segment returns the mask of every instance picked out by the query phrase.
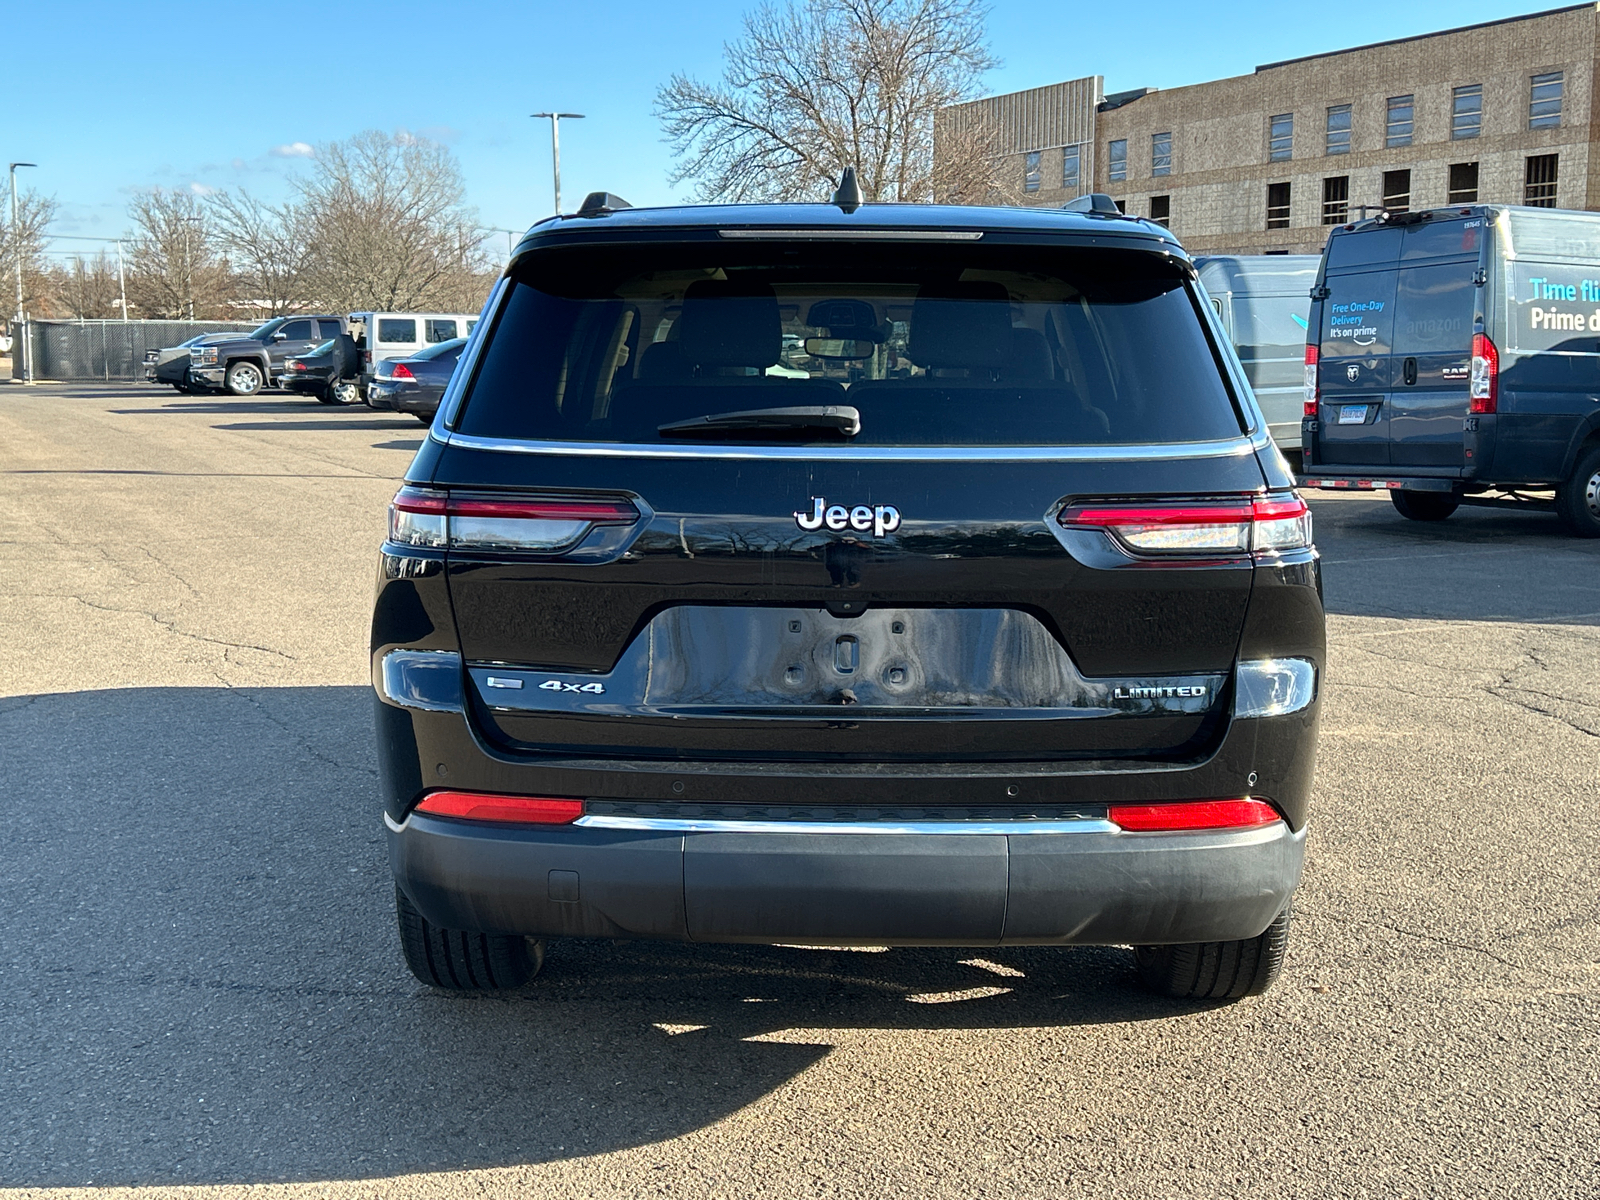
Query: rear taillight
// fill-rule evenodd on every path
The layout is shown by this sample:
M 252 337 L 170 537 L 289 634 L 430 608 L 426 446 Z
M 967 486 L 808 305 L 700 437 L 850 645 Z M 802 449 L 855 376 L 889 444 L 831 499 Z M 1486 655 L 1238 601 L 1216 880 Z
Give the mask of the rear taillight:
M 1272 553 L 1308 547 L 1312 541 L 1311 515 L 1304 501 L 1294 494 L 1212 502 L 1123 505 L 1092 504 L 1065 508 L 1058 519 L 1065 528 L 1099 529 L 1131 553 L 1143 556 L 1206 556 Z
M 403 363 L 394 363 L 391 368 L 390 374 L 392 379 L 399 379 L 414 380 L 415 376 L 411 370 Z
M 1126 832 L 1165 832 L 1191 830 L 1258 828 L 1282 820 L 1279 813 L 1270 803 L 1252 798 L 1190 801 L 1142 805 L 1110 805 L 1107 818 Z
M 463 820 L 516 824 L 560 825 L 570 824 L 583 814 L 582 799 L 488 794 L 456 791 L 438 791 L 428 794 L 416 807 L 416 811 L 427 815 L 448 817 Z
M 1470 372 L 1469 411 L 1474 414 L 1493 414 L 1497 412 L 1498 374 L 1498 352 L 1493 342 L 1485 335 L 1480 333 L 1473 336 Z
M 373 357 L 371 351 L 363 350 L 361 353 L 361 359 L 363 367 L 370 368 Z
M 639 510 L 627 500 L 466 496 L 406 487 L 397 493 L 390 507 L 390 542 L 406 545 L 551 553 L 576 545 L 596 526 L 634 525 L 640 518 Z
M 291 360 L 288 364 L 288 370 L 293 371 L 303 372 L 307 369 L 303 362 L 296 360 Z
M 1316 417 L 1320 398 L 1319 375 L 1319 347 L 1314 344 L 1308 344 L 1305 349 L 1304 360 L 1304 395 L 1303 414 L 1307 417 Z

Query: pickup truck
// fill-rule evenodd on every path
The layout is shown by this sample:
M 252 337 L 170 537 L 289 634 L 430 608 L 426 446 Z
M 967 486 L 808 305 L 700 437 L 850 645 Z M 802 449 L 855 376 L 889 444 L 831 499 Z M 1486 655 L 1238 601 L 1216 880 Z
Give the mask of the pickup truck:
M 306 353 L 314 346 L 345 332 L 344 320 L 337 315 L 297 315 L 273 318 L 248 334 L 217 343 L 192 347 L 190 357 L 189 384 L 195 390 L 220 390 L 235 396 L 250 396 L 277 382 L 290 356 Z

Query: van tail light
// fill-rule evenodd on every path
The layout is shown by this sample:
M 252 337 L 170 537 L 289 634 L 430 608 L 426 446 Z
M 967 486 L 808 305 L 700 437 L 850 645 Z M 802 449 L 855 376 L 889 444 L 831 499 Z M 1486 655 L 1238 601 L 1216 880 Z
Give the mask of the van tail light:
M 1308 344 L 1305 349 L 1304 362 L 1304 393 L 1303 416 L 1316 418 L 1320 397 L 1319 374 L 1319 347 L 1314 344 Z
M 1126 832 L 1163 832 L 1195 830 L 1258 828 L 1282 820 L 1281 815 L 1270 803 L 1253 798 L 1173 802 L 1144 805 L 1110 805 L 1107 818 Z
M 570 824 L 583 814 L 584 803 L 581 799 L 546 797 L 502 795 L 456 791 L 438 791 L 427 794 L 414 810 L 427 815 L 465 820 L 512 824 L 563 825 Z
M 498 496 L 465 496 L 405 486 L 397 493 L 390 507 L 389 541 L 396 544 L 472 550 L 503 550 L 550 554 L 578 545 L 596 526 L 631 526 L 640 520 L 640 510 L 625 498 L 600 500 Z
M 415 380 L 415 374 L 403 363 L 394 363 L 391 368 L 391 378 L 396 379 Z
M 361 361 L 364 368 L 370 369 L 373 359 L 372 354 L 370 350 L 363 350 L 361 353 Z
M 1469 411 L 1473 414 L 1493 414 L 1497 412 L 1498 385 L 1498 352 L 1493 342 L 1485 335 L 1480 333 L 1473 336 L 1470 372 Z
M 1094 529 L 1105 533 L 1133 555 L 1155 557 L 1212 557 L 1220 555 L 1267 554 L 1308 547 L 1312 541 L 1312 518 L 1306 503 L 1296 494 L 1172 504 L 1085 505 L 1068 507 L 1058 519 L 1068 529 Z

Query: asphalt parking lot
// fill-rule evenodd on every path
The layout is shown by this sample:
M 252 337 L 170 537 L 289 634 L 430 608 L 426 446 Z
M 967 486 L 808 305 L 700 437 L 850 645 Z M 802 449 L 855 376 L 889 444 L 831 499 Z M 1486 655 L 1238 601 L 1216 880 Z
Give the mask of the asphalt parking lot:
M 1285 977 L 1268 996 L 1222 1007 L 1156 1001 L 1137 988 L 1125 951 L 913 949 L 880 952 L 568 942 L 554 945 L 537 985 L 512 999 L 449 999 L 416 985 L 400 961 L 374 784 L 364 641 L 384 505 L 425 431 L 412 419 L 266 394 L 247 401 L 139 387 L 0 387 L 0 768 L 8 787 L 0 897 L 0 1186 L 32 1194 L 111 1185 L 139 1194 L 384 1195 L 1003 1197 L 1593 1196 L 1600 1192 L 1600 694 L 1600 543 L 1567 539 L 1546 515 L 1464 508 L 1441 526 L 1404 522 L 1381 495 L 1314 499 L 1333 643 L 1309 858 Z

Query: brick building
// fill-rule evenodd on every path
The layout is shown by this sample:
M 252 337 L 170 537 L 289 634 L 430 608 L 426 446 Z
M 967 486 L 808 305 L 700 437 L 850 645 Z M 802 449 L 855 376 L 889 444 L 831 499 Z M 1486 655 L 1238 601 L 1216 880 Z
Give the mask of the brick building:
M 1596 61 L 1600 54 L 1600 6 L 1593 3 L 1260 66 L 1252 74 L 1165 90 L 1142 89 L 1105 96 L 1100 76 L 970 102 L 946 110 L 945 120 L 989 122 L 1024 204 L 1054 207 L 1086 191 L 1108 192 L 1129 212 L 1162 220 L 1196 253 L 1320 252 L 1326 228 L 1384 206 L 1395 211 L 1475 201 L 1600 209 L 1600 166 L 1591 143 Z

